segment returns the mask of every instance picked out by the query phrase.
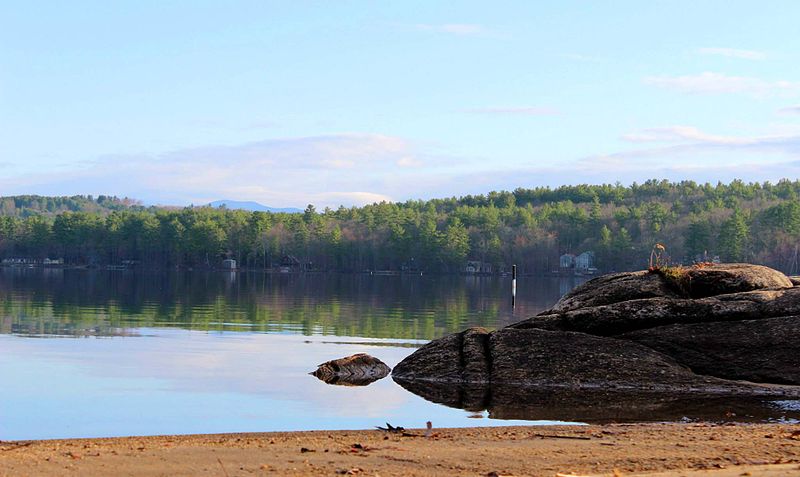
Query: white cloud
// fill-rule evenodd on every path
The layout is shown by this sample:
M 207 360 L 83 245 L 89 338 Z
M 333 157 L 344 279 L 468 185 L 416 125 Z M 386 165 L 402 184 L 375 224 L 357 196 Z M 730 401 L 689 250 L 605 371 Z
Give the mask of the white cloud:
M 754 142 L 757 139 L 732 136 L 723 136 L 707 134 L 695 127 L 678 125 L 674 126 L 658 128 L 650 128 L 631 133 L 625 134 L 620 138 L 626 141 L 638 143 L 651 142 L 675 142 L 696 141 L 705 143 L 724 144 L 746 144 Z
M 709 48 L 699 48 L 696 53 L 703 55 L 714 55 L 740 59 L 755 60 L 763 60 L 767 58 L 767 55 L 763 52 L 752 50 L 728 48 L 711 47 Z
M 399 189 L 391 185 L 403 183 L 402 173 L 413 165 L 421 167 L 426 162 L 437 162 L 433 157 L 424 162 L 409 142 L 397 137 L 375 134 L 337 134 L 324 136 L 275 139 L 234 146 L 211 146 L 154 154 L 108 156 L 72 169 L 48 173 L 10 176 L 0 179 L 0 187 L 9 193 L 76 194 L 102 193 L 135 197 L 150 203 L 174 204 L 203 203 L 218 199 L 255 200 L 271 206 L 300 206 L 310 203 L 320 206 L 356 205 L 393 199 L 388 191 Z
M 424 165 L 424 163 L 418 159 L 412 156 L 407 156 L 402 158 L 397 161 L 397 165 L 401 167 L 420 167 Z
M 667 145 L 656 145 L 652 147 L 626 150 L 584 158 L 579 162 L 582 166 L 595 168 L 599 171 L 608 171 L 612 168 L 628 171 L 639 169 L 644 170 L 663 168 L 675 171 L 722 170 L 734 168 L 755 166 L 768 168 L 772 165 L 786 163 L 788 156 L 793 165 L 800 157 L 800 134 L 753 136 L 727 136 L 710 134 L 690 126 L 672 126 L 668 127 L 647 129 L 623 135 L 622 140 L 635 143 L 671 143 Z
M 0 188 L 7 194 L 35 193 L 48 195 L 111 194 L 136 198 L 148 203 L 172 205 L 203 204 L 219 199 L 254 200 L 273 207 L 291 206 L 301 208 L 310 202 L 319 208 L 358 205 L 376 202 L 481 194 L 494 190 L 562 184 L 640 181 L 655 177 L 676 180 L 716 181 L 743 178 L 747 180 L 776 180 L 782 177 L 800 177 L 800 131 L 788 128 L 778 134 L 745 136 L 713 134 L 688 125 L 674 125 L 630 132 L 621 137 L 630 147 L 552 165 L 552 160 L 532 151 L 527 164 L 510 164 L 504 157 L 468 157 L 433 154 L 437 146 L 430 144 L 420 146 L 398 137 L 375 134 L 336 134 L 321 136 L 274 139 L 239 145 L 201 147 L 164 153 L 106 157 L 68 169 L 63 168 L 40 174 L 7 174 L 0 179 Z
M 416 24 L 415 26 L 418 30 L 466 36 L 467 35 L 479 35 L 489 33 L 489 30 L 485 27 L 478 24 Z
M 796 105 L 792 106 L 786 107 L 779 109 L 780 114 L 781 113 L 786 114 L 800 114 L 800 105 Z
M 535 116 L 546 115 L 556 115 L 561 113 L 558 110 L 546 107 L 524 106 L 517 107 L 489 107 L 465 109 L 464 112 L 477 114 L 500 115 L 531 115 Z
M 768 81 L 753 77 L 731 76 L 719 73 L 705 72 L 698 75 L 676 76 L 655 76 L 645 78 L 643 83 L 688 94 L 743 94 L 758 98 L 773 97 L 773 96 L 788 97 L 800 94 L 800 82 L 780 80 L 776 81 Z

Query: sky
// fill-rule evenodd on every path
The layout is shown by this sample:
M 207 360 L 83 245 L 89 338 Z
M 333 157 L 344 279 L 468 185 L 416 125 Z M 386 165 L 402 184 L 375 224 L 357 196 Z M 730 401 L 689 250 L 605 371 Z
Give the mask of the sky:
M 146 204 L 175 205 L 201 204 L 220 199 L 252 200 L 274 207 L 333 207 L 486 193 L 490 191 L 584 183 L 629 183 L 652 179 L 711 181 L 773 181 L 800 176 L 800 37 L 797 33 L 798 1 L 524 1 L 476 2 L 278 1 L 6 1 L 0 2 L 0 195 L 37 194 L 49 195 L 102 194 L 132 197 Z

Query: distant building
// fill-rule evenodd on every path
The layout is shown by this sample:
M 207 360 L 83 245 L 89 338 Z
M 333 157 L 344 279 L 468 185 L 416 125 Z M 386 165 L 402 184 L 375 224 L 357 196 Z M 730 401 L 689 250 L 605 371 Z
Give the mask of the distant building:
M 571 270 L 575 268 L 575 264 L 576 256 L 573 254 L 566 253 L 568 254 L 562 254 L 559 260 L 559 265 L 560 269 L 565 270 Z
M 222 268 L 228 270 L 233 270 L 237 269 L 237 264 L 236 260 L 232 259 L 224 259 L 222 263 Z
M 491 263 L 479 261 L 468 261 L 463 271 L 468 274 L 491 274 L 493 270 Z
M 287 273 L 296 272 L 301 270 L 301 262 L 297 258 L 292 255 L 284 255 L 281 260 L 280 265 L 280 273 Z
M 595 257 L 594 252 L 590 251 L 586 251 L 577 256 L 574 261 L 575 265 L 575 269 L 585 271 L 589 269 L 594 267 L 594 261 Z

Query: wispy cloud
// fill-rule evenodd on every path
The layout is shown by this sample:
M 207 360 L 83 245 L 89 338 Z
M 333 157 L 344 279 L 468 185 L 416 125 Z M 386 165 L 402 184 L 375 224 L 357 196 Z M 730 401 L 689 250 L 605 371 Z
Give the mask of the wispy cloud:
M 499 115 L 529 115 L 533 116 L 552 115 L 560 114 L 560 111 L 553 108 L 546 107 L 526 106 L 519 106 L 517 107 L 494 107 L 472 108 L 463 110 L 464 112 L 476 114 Z
M 644 79 L 643 83 L 688 94 L 742 94 L 759 98 L 778 96 L 783 97 L 790 97 L 800 95 L 800 82 L 783 80 L 771 81 L 751 77 L 733 76 L 711 72 L 705 72 L 697 75 L 675 76 L 652 76 Z
M 695 141 L 703 143 L 724 144 L 731 144 L 731 145 L 752 143 L 755 139 L 742 137 L 714 135 L 703 132 L 694 126 L 673 126 L 657 128 L 650 128 L 622 135 L 621 139 L 630 142 L 638 143 L 653 142 L 678 142 Z
M 705 48 L 698 48 L 697 53 L 701 55 L 710 55 L 721 56 L 740 59 L 753 60 L 763 60 L 767 58 L 766 53 L 759 51 L 743 49 L 712 47 Z
M 737 164 L 759 163 L 763 165 L 784 161 L 787 156 L 796 162 L 800 157 L 800 134 L 757 136 L 727 136 L 710 134 L 690 126 L 671 126 L 662 128 L 652 128 L 623 135 L 622 140 L 635 143 L 671 143 L 666 145 L 655 145 L 651 147 L 625 150 L 612 153 L 592 156 L 581 161 L 586 164 L 599 164 L 604 168 L 611 166 L 623 167 L 628 170 L 639 167 L 646 169 L 652 168 L 656 158 L 667 159 L 671 168 L 695 169 L 707 167 L 731 167 Z M 698 156 L 716 155 L 721 153 L 725 154 L 725 158 L 708 163 L 698 160 Z M 769 154 L 778 157 L 769 158 Z M 662 164 L 661 160 L 654 164 Z
M 793 106 L 785 107 L 778 110 L 780 112 L 778 113 L 787 114 L 800 114 L 800 105 L 795 105 Z
M 466 36 L 467 35 L 480 35 L 490 33 L 489 29 L 482 25 L 476 24 L 468 24 L 451 23 L 447 24 L 416 24 L 415 28 L 421 31 L 424 31 L 449 34 Z

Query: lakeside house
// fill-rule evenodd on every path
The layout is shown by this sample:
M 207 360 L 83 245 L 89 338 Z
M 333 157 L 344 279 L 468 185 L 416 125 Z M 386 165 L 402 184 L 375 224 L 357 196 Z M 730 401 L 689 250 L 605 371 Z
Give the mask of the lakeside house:
M 485 274 L 487 275 L 492 274 L 493 270 L 491 263 L 473 260 L 468 261 L 464 269 L 464 273 L 469 274 Z
M 235 259 L 226 259 L 222 261 L 222 268 L 226 270 L 236 270 L 237 268 L 237 263 Z
M 559 271 L 563 274 L 586 275 L 592 275 L 598 272 L 598 270 L 595 266 L 595 255 L 593 251 L 585 251 L 577 255 L 566 253 L 560 256 L 559 261 Z
M 590 251 L 586 251 L 575 257 L 574 264 L 575 262 L 575 269 L 585 271 L 593 267 L 594 267 L 594 252 Z
M 561 271 L 572 271 L 575 267 L 575 260 L 576 256 L 574 254 L 566 253 L 561 255 L 559 261 L 559 267 Z
M 26 257 L 14 257 L 10 258 L 3 258 L 1 263 L 5 266 L 60 266 L 64 265 L 64 258 L 59 258 L 55 259 L 47 258 L 42 259 Z
M 301 263 L 294 255 L 287 254 L 282 257 L 280 264 L 279 271 L 282 273 L 290 273 L 297 272 L 301 271 L 302 267 Z

